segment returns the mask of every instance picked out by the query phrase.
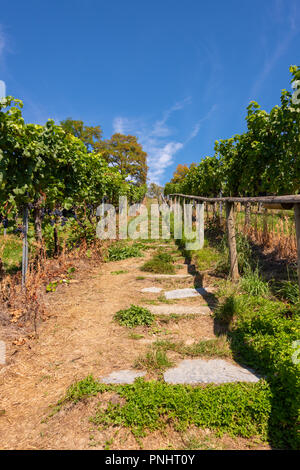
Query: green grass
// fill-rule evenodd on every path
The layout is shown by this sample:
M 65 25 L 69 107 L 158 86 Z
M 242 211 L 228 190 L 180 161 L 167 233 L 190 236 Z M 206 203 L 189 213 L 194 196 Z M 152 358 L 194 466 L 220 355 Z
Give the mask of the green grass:
M 204 246 L 204 248 L 203 248 L 197 252 L 196 259 L 197 268 L 201 271 L 209 269 L 214 268 L 216 265 L 220 260 L 220 253 L 215 249 L 209 246 Z
M 170 350 L 178 353 L 184 356 L 197 357 L 223 357 L 228 358 L 232 356 L 230 348 L 230 344 L 225 336 L 221 336 L 215 339 L 205 340 L 201 340 L 194 344 L 190 345 L 186 345 L 181 342 L 172 342 L 168 340 L 161 340 L 154 343 L 153 347 L 166 351 Z
M 140 334 L 132 333 L 130 333 L 129 338 L 131 339 L 138 340 L 144 338 L 144 335 Z
M 15 271 L 19 269 L 21 265 L 22 255 L 22 240 L 12 235 L 4 236 L 0 236 L 0 258 L 1 258 L 6 272 L 11 272 Z
M 165 351 L 161 349 L 152 349 L 147 352 L 145 356 L 139 356 L 134 362 L 133 366 L 138 369 L 145 369 L 149 371 L 163 371 L 168 368 L 173 366 L 173 362 L 169 360 L 167 356 Z
M 153 323 L 155 318 L 153 314 L 147 309 L 136 305 L 131 305 L 131 307 L 127 309 L 118 311 L 114 316 L 114 318 L 121 326 L 125 326 L 131 328 L 142 325 L 151 326 Z
M 114 275 L 126 274 L 130 271 L 126 270 L 115 270 L 117 271 L 112 271 L 111 274 Z
M 286 281 L 282 281 L 276 284 L 275 291 L 276 295 L 278 295 L 280 299 L 285 300 L 291 303 L 292 304 L 296 304 L 300 302 L 299 293 L 299 286 L 298 282 L 290 281 L 292 280 L 288 280 Z
M 269 284 L 263 280 L 259 272 L 258 266 L 254 271 L 249 267 L 244 270 L 244 273 L 240 283 L 242 290 L 250 295 L 255 296 L 269 297 L 271 295 L 270 291 Z
M 172 256 L 168 253 L 163 252 L 159 250 L 155 255 L 140 268 L 142 271 L 151 272 L 158 274 L 175 274 L 175 267 L 173 263 Z

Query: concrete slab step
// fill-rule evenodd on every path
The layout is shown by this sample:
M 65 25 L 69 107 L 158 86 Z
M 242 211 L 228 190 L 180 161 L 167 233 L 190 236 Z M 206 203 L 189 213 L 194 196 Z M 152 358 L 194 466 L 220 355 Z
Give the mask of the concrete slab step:
M 198 314 L 203 315 L 207 315 L 213 313 L 209 306 L 204 305 L 202 306 L 183 305 L 171 304 L 165 304 L 163 305 L 151 305 L 147 307 L 151 312 L 152 314 L 157 315 L 169 315 L 173 314 L 180 315 L 193 315 Z
M 214 383 L 216 384 L 232 382 L 259 382 L 260 377 L 251 370 L 228 362 L 224 360 L 220 359 L 202 360 L 204 359 L 192 359 L 188 360 L 184 360 L 176 367 L 167 370 L 164 374 L 164 379 L 167 383 L 174 384 L 191 384 Z
M 140 291 L 143 293 L 159 293 L 164 289 L 157 287 L 153 287 L 155 286 L 151 287 L 144 288 Z
M 200 296 L 198 295 L 203 296 L 210 294 L 208 290 L 202 287 L 198 288 L 187 288 L 177 289 L 169 291 L 166 291 L 165 294 L 166 299 L 170 300 L 175 299 L 180 299 L 193 297 Z
M 145 376 L 147 372 L 139 372 L 132 370 L 121 370 L 119 371 L 115 371 L 110 374 L 106 377 L 100 379 L 100 382 L 108 384 L 132 384 L 136 378 Z
M 144 274 L 143 272 L 142 277 L 144 277 L 146 279 L 176 279 L 191 278 L 192 280 L 193 276 L 192 275 L 188 273 L 182 274 Z

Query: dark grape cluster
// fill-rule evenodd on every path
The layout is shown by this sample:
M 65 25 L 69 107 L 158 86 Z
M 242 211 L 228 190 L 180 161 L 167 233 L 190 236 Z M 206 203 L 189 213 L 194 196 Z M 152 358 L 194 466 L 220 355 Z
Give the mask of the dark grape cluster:
M 50 221 L 49 222 L 51 226 L 54 226 L 57 221 L 58 218 L 60 218 L 60 225 L 63 227 L 70 218 L 75 218 L 73 219 L 77 220 L 77 216 L 74 209 L 66 210 L 68 209 L 62 209 L 62 210 L 55 208 L 57 209 L 52 210 L 48 208 L 43 208 L 42 211 L 42 220 L 46 215 L 50 217 Z
M 18 233 L 26 234 L 24 233 L 26 232 L 24 227 L 20 225 L 18 225 L 13 231 L 13 233 L 17 234 Z

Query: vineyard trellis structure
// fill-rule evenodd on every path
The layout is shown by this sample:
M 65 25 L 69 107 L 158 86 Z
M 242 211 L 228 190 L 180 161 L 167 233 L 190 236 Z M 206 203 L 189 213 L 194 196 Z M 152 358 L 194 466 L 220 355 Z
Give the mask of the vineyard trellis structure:
M 269 209 L 277 209 L 279 205 L 282 210 L 289 210 L 294 209 L 295 224 L 297 247 L 297 257 L 298 275 L 299 291 L 300 289 L 300 195 L 267 196 L 257 197 L 223 197 L 211 198 L 205 197 L 175 193 L 168 196 L 171 203 L 180 203 L 185 204 L 191 201 L 195 201 L 201 204 L 205 204 L 225 203 L 226 211 L 226 221 L 230 260 L 230 275 L 233 280 L 238 280 L 239 276 L 236 241 L 235 218 L 235 213 L 234 208 L 236 203 L 247 204 L 262 204 L 267 205 Z M 199 227 L 204 227 L 204 220 L 200 221 Z M 200 210 L 201 217 L 204 217 L 204 212 Z

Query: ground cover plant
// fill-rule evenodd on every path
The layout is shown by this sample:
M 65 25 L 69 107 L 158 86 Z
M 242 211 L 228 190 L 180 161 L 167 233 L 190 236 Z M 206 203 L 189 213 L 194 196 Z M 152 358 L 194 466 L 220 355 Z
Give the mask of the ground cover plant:
M 76 403 L 82 399 L 109 391 L 116 393 L 124 400 L 123 404 L 108 402 L 105 407 L 100 399 L 99 405 L 90 419 L 92 423 L 103 428 L 113 425 L 123 426 L 129 428 L 135 436 L 140 437 L 158 429 L 164 429 L 166 425 L 172 423 L 177 430 L 185 430 L 192 425 L 203 428 L 210 428 L 216 430 L 221 435 L 226 432 L 232 435 L 248 437 L 258 436 L 263 439 L 267 437 L 268 419 L 271 409 L 270 397 L 271 392 L 267 383 L 263 381 L 255 384 L 233 384 L 198 386 L 169 385 L 162 382 L 152 381 L 147 382 L 142 379 L 137 379 L 133 385 L 116 386 L 99 384 L 92 376 L 88 377 L 70 387 L 65 395 L 53 409 L 52 414 L 60 410 L 63 405 L 69 402 Z
M 108 249 L 108 260 L 111 261 L 117 261 L 126 259 L 132 257 L 141 257 L 142 255 L 141 249 L 140 245 L 131 244 L 133 245 L 131 245 L 120 242 L 119 242 L 112 244 Z
M 174 267 L 172 256 L 168 253 L 163 252 L 159 250 L 151 259 L 144 263 L 142 267 L 141 268 L 142 271 L 151 272 L 159 274 L 174 274 L 175 272 L 175 265 Z
M 120 325 L 125 326 L 131 328 L 142 325 L 151 326 L 154 321 L 154 315 L 146 308 L 141 307 L 136 305 L 131 305 L 130 308 L 118 311 L 114 316 L 114 318 Z

